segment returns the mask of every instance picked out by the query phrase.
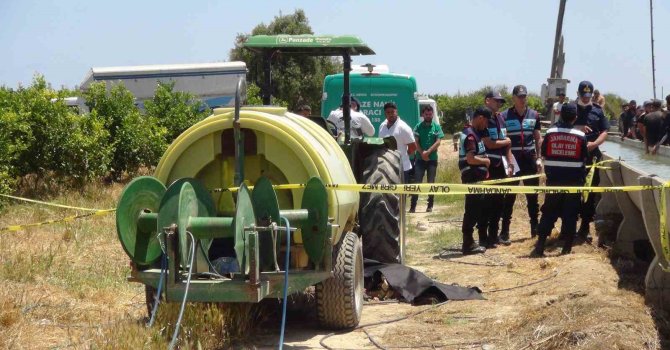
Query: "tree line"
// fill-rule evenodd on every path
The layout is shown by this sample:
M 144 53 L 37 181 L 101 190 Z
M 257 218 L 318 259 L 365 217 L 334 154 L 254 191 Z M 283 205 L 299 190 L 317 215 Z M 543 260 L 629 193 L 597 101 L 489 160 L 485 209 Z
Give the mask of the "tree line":
M 144 103 L 144 112 L 137 108 L 134 96 L 122 85 L 115 85 L 109 92 L 103 83 L 95 83 L 85 92 L 51 88 L 43 76 L 37 75 L 30 86 L 14 88 L 0 86 L 0 194 L 29 189 L 37 190 L 54 185 L 75 186 L 102 177 L 113 182 L 127 174 L 132 176 L 142 168 L 155 166 L 170 143 L 187 128 L 209 115 L 211 110 L 189 93 L 174 91 L 173 84 L 158 84 L 154 97 Z M 341 71 L 343 66 L 337 58 L 288 55 L 273 57 L 273 102 L 294 110 L 300 105 L 310 105 L 313 110 L 320 110 L 322 85 L 325 76 Z M 293 14 L 275 16 L 272 22 L 255 26 L 250 33 L 238 34 L 235 39 L 235 47 L 230 51 L 228 60 L 243 60 L 249 69 L 248 76 L 247 104 L 261 104 L 260 87 L 263 82 L 262 65 L 260 57 L 240 48 L 239 44 L 251 35 L 314 34 L 303 10 L 297 9 Z M 484 96 L 492 87 L 484 87 L 475 91 L 466 93 L 432 95 L 443 113 L 442 126 L 445 132 L 452 133 L 462 128 L 468 112 L 483 104 Z M 79 114 L 64 103 L 63 98 L 78 95 L 83 96 L 90 113 Z M 622 97 L 606 93 L 606 115 L 617 117 L 621 111 Z M 547 112 L 539 96 L 531 94 L 528 100 L 530 107 L 542 112 Z M 511 104 L 511 95 L 507 86 L 493 87 L 500 91 L 507 101 L 503 109 Z
M 0 86 L 0 192 L 5 193 L 13 192 L 17 189 L 39 191 L 66 186 L 76 187 L 88 181 L 103 177 L 112 181 L 117 180 L 125 174 L 134 175 L 141 167 L 155 165 L 171 141 L 190 126 L 210 114 L 209 110 L 189 93 L 174 91 L 173 84 L 158 84 L 154 97 L 144 102 L 145 108 L 144 113 L 136 106 L 134 96 L 122 85 L 116 85 L 109 92 L 103 82 L 93 84 L 82 95 L 90 112 L 82 115 L 65 104 L 64 97 L 77 96 L 79 92 L 66 89 L 56 90 L 51 88 L 44 77 L 37 75 L 28 87 L 9 88 L 5 86 Z

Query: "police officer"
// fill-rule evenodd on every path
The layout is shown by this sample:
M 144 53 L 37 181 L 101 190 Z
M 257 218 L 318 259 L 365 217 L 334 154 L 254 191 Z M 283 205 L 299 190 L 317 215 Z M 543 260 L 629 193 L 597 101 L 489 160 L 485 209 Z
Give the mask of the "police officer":
M 480 107 L 474 113 L 470 124 L 465 126 L 461 134 L 458 165 L 461 173 L 461 179 L 464 184 L 477 182 L 487 178 L 490 161 L 487 157 L 485 147 L 481 139 L 480 135 L 486 128 L 488 124 L 488 120 L 491 116 L 491 111 L 484 107 Z M 476 224 L 483 224 L 483 213 L 482 209 L 484 197 L 483 194 L 467 194 L 465 197 L 465 210 L 462 225 L 463 242 L 462 251 L 464 255 L 473 254 L 484 253 L 486 248 L 476 243 L 473 236 L 474 228 Z M 486 237 L 479 236 L 480 241 L 486 241 Z
M 512 168 L 506 165 L 511 164 L 511 141 L 507 136 L 505 121 L 502 116 L 498 111 L 505 101 L 499 91 L 490 91 L 485 96 L 484 102 L 487 108 L 492 111 L 492 116 L 488 120 L 488 125 L 481 138 L 485 146 L 487 155 L 490 161 L 489 172 L 489 179 L 501 179 L 511 175 Z M 508 234 L 505 236 L 498 237 L 499 221 L 502 215 L 504 194 L 486 194 L 484 197 L 484 206 L 483 210 L 485 216 L 483 228 L 478 226 L 479 236 L 487 236 L 487 242 L 480 242 L 480 245 L 484 245 L 488 248 L 494 248 L 498 243 L 506 245 L 511 244 Z M 508 162 L 503 161 L 504 157 Z
M 586 137 L 584 133 L 573 126 L 577 116 L 577 106 L 570 102 L 562 107 L 559 121 L 547 131 L 541 146 L 541 154 L 544 159 L 544 168 L 548 186 L 575 186 L 582 187 L 585 182 L 586 173 L 585 164 L 588 154 Z M 560 254 L 570 254 L 576 228 L 576 223 L 581 201 L 580 194 L 576 193 L 547 193 L 542 208 L 542 214 L 538 229 L 539 237 L 534 249 L 531 253 L 531 257 L 544 257 L 544 248 L 546 240 L 558 218 L 561 217 L 561 233 L 564 238 L 564 245 Z
M 518 164 L 520 170 L 516 175 L 522 176 L 538 174 L 542 172 L 542 165 L 537 156 L 542 139 L 540 131 L 541 126 L 538 112 L 527 107 L 527 88 L 523 85 L 518 85 L 513 88 L 513 106 L 507 110 L 503 112 L 508 135 L 511 140 L 511 151 Z M 509 228 L 516 198 L 516 194 L 505 195 L 502 223 L 500 237 L 509 237 Z M 530 219 L 530 229 L 532 238 L 537 235 L 537 229 L 539 209 L 537 194 L 526 194 L 528 215 Z M 524 185 L 539 186 L 539 178 L 524 180 Z
M 588 166 L 600 160 L 602 156 L 599 146 L 606 140 L 609 127 L 609 123 L 602 110 L 599 105 L 592 103 L 593 84 L 588 81 L 581 81 L 578 87 L 577 118 L 574 124 L 576 128 L 584 132 L 588 141 L 587 145 L 588 153 L 586 164 Z M 593 220 L 595 213 L 595 196 L 590 194 L 587 200 L 581 207 L 580 215 L 581 219 L 580 227 L 578 231 L 578 237 L 586 242 L 590 243 L 592 239 L 589 233 L 589 225 Z M 595 170 L 591 186 L 598 186 L 599 182 L 599 172 Z

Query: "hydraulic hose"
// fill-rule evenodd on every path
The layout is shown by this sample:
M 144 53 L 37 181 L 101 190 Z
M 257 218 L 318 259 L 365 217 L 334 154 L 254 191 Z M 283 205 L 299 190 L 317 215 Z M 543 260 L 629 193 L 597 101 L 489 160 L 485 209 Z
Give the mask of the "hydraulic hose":
M 282 216 L 281 219 L 285 222 L 286 228 L 286 249 L 285 260 L 284 283 L 283 291 L 282 314 L 279 345 L 279 350 L 283 349 L 286 320 L 287 299 L 288 291 L 289 278 L 290 252 L 290 223 L 287 218 Z

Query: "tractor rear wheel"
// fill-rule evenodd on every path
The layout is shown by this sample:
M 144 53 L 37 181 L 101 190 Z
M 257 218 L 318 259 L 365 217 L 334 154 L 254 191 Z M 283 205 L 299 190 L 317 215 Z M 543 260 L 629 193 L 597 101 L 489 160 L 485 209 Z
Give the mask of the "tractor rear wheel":
M 400 200 L 399 195 L 383 193 L 372 193 L 362 192 L 360 198 L 360 206 L 358 219 L 363 242 L 363 254 L 366 259 L 370 259 L 385 263 L 400 263 Z M 364 184 L 402 184 L 402 172 L 400 155 L 398 151 L 387 149 L 377 149 L 365 159 L 362 180 Z
M 363 256 L 361 243 L 357 235 L 352 232 L 347 232 L 334 251 L 333 273 L 332 277 L 316 285 L 317 316 L 321 326 L 333 329 L 348 329 L 356 327 L 360 323 L 363 303 Z

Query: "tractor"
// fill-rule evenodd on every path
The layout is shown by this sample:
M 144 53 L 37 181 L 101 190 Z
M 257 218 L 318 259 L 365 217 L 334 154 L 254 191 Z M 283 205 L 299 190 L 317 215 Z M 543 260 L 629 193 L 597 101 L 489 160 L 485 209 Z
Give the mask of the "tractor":
M 403 254 L 403 198 L 390 194 L 343 191 L 327 184 L 348 183 L 390 184 L 402 182 L 401 162 L 394 139 L 355 139 L 350 136 L 349 81 L 352 55 L 367 55 L 375 53 L 358 38 L 349 36 L 251 36 L 242 46 L 265 56 L 266 85 L 263 90 L 264 106 L 242 106 L 244 81 L 239 81 L 234 108 L 216 108 L 210 117 L 194 125 L 174 140 L 162 157 L 153 176 L 138 177 L 125 186 L 118 204 L 116 220 L 118 237 L 133 266 L 128 280 L 144 284 L 148 309 L 161 297 L 170 302 L 256 303 L 266 298 L 282 298 L 315 285 L 317 319 L 324 328 L 349 329 L 359 325 L 363 302 L 363 259 L 366 246 L 371 258 L 388 262 L 401 262 Z M 339 144 L 329 131 L 324 119 L 311 120 L 270 105 L 270 80 L 271 58 L 277 53 L 342 56 L 344 65 L 344 92 L 342 100 L 345 122 L 344 138 Z M 292 183 L 284 190 L 275 187 Z

